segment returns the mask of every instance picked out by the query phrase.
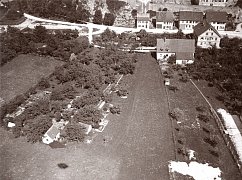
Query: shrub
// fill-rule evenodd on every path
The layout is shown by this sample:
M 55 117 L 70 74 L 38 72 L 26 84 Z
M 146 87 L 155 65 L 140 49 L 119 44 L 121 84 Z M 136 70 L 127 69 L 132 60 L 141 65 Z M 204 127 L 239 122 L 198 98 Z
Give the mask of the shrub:
M 81 142 L 83 141 L 85 136 L 84 129 L 83 127 L 77 124 L 67 124 L 65 128 L 65 138 L 70 141 L 76 141 Z
M 216 157 L 219 157 L 219 153 L 213 150 L 209 150 L 209 153 Z
M 196 110 L 200 112 L 205 112 L 206 111 L 206 107 L 204 106 L 198 106 L 197 105 Z
M 209 122 L 209 117 L 207 115 L 199 114 L 198 117 L 198 119 L 206 123 Z
M 207 133 L 211 133 L 210 132 L 207 128 L 203 127 L 202 130 Z
M 217 143 L 218 144 L 215 139 L 212 139 L 208 137 L 204 138 L 203 137 L 204 142 L 208 143 L 209 144 L 213 147 L 216 147 Z
M 120 114 L 121 110 L 120 112 L 120 107 L 116 106 L 110 108 L 110 112 L 113 114 Z
M 180 90 L 175 86 L 168 86 L 168 89 L 174 92 L 177 92 L 175 91 Z
M 120 89 L 117 91 L 117 95 L 120 96 L 127 96 L 128 92 L 126 89 Z

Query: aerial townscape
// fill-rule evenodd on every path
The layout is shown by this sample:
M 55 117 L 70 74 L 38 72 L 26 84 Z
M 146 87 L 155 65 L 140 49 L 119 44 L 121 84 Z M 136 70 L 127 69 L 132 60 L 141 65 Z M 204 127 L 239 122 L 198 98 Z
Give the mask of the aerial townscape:
M 0 180 L 156 180 L 242 180 L 242 0 L 0 0 L 0 176 Z

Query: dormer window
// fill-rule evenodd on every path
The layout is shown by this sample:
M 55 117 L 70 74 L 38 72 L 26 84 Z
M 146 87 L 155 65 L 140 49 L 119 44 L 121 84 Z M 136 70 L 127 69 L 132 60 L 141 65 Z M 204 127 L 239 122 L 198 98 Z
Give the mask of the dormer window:
M 163 48 L 160 48 L 161 51 L 163 51 Z
M 169 51 L 169 49 L 167 48 L 164 50 Z

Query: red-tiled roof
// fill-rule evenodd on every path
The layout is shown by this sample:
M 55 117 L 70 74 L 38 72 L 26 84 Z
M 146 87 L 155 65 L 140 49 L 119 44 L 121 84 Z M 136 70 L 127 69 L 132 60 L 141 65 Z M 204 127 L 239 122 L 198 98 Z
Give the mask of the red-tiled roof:
M 195 39 L 157 39 L 157 51 L 158 53 L 163 52 L 170 52 L 179 53 L 177 52 L 184 53 L 194 53 L 195 51 Z
M 210 24 L 206 21 L 204 21 L 199 23 L 194 27 L 194 35 L 198 37 L 200 35 L 207 31 L 207 30 L 211 28 L 220 38 L 221 36 L 215 28 Z
M 156 12 L 156 22 L 173 22 L 174 20 L 174 16 L 172 12 L 168 11 L 160 11 Z
M 206 20 L 209 22 L 225 22 L 223 23 L 227 22 L 227 14 L 226 12 L 222 12 L 221 10 L 221 12 L 217 11 L 207 11 L 205 17 L 206 15 Z
M 191 21 L 198 21 L 198 22 L 203 20 L 203 12 L 199 12 L 187 11 L 180 11 L 179 14 L 179 21 L 185 21 L 183 20 L 188 21 L 186 20 Z

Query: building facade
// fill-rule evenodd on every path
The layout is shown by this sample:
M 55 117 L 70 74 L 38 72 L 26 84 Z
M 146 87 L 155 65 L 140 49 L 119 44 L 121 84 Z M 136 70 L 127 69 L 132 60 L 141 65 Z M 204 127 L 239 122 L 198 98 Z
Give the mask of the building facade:
M 174 16 L 172 12 L 168 11 L 159 11 L 157 12 L 156 13 L 156 29 L 171 30 L 173 29 L 174 25 Z
M 150 27 L 150 22 L 151 24 L 150 20 L 149 13 L 145 14 L 137 14 L 137 29 L 149 29 Z
M 208 48 L 214 46 L 217 48 L 220 48 L 220 44 L 221 36 L 218 32 L 212 25 L 207 22 L 203 22 L 194 27 L 194 35 L 196 39 L 196 45 L 199 47 L 204 48 Z
M 193 27 L 197 25 L 199 22 L 203 21 L 203 12 L 184 11 L 180 11 L 179 14 L 179 29 L 184 30 L 193 30 Z
M 157 60 L 160 62 L 166 62 L 171 56 L 175 56 L 176 60 L 176 64 L 185 64 L 192 63 L 194 62 L 195 44 L 195 40 L 193 39 L 157 39 Z
M 205 15 L 205 17 L 206 21 L 210 23 L 217 31 L 225 31 L 225 28 L 227 20 L 227 13 L 223 11 L 207 11 Z
M 225 7 L 228 1 L 229 0 L 199 0 L 199 5 L 210 6 L 218 6 Z

